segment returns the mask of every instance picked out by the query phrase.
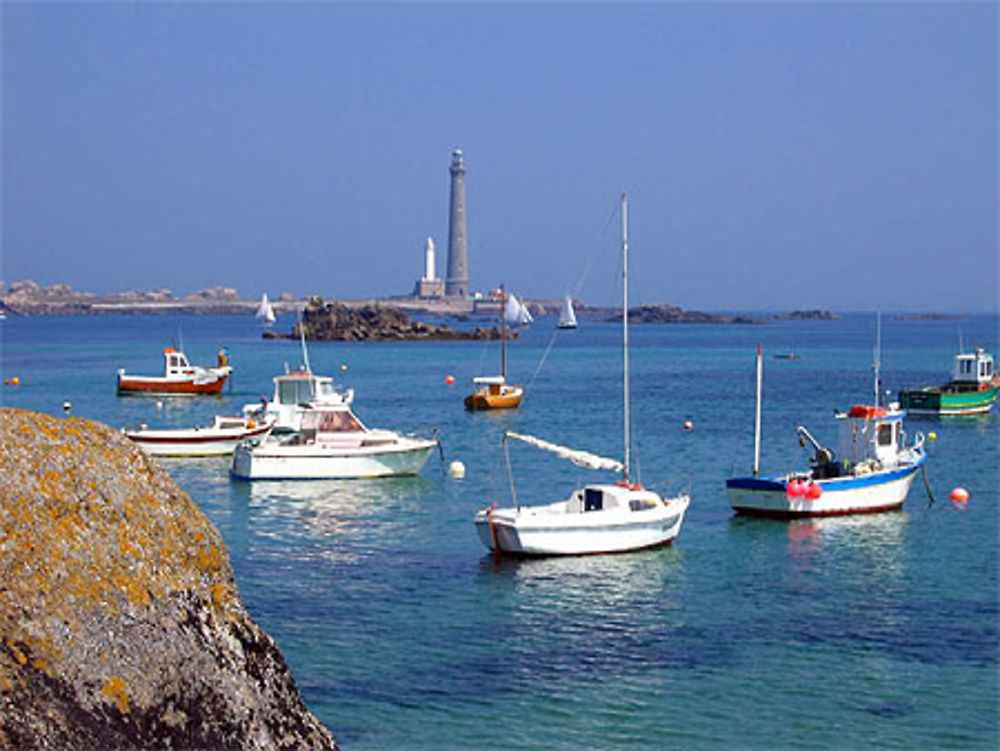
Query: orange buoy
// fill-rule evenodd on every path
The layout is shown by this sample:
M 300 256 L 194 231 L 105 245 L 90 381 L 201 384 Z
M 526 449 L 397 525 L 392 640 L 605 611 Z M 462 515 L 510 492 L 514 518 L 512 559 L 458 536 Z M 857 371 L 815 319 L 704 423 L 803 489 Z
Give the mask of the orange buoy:
M 814 482 L 809 482 L 803 494 L 806 497 L 811 500 L 817 500 L 822 494 L 822 487 L 818 484 Z
M 970 494 L 967 489 L 960 487 L 956 487 L 951 491 L 950 496 L 951 500 L 956 503 L 965 503 L 970 499 Z
M 798 479 L 793 479 L 787 483 L 786 490 L 788 497 L 793 498 L 803 496 L 805 493 L 805 483 L 800 482 Z
M 20 380 L 18 376 L 13 376 L 13 377 L 6 379 L 4 382 L 5 385 L 10 385 L 15 386 L 20 385 Z
M 455 380 L 454 376 L 450 375 L 447 375 L 445 379 L 445 383 L 450 386 L 454 384 Z

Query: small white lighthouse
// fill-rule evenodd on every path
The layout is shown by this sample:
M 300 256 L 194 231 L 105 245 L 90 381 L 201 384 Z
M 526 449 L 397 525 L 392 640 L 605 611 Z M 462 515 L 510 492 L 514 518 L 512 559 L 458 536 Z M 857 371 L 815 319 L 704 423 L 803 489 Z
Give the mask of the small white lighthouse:
M 424 276 L 415 283 L 414 296 L 421 298 L 438 298 L 444 295 L 444 281 L 438 278 L 436 272 L 436 255 L 435 244 L 432 238 L 428 237 L 425 244 L 424 255 Z
M 435 245 L 432 238 L 428 236 L 425 246 L 425 271 L 423 281 L 434 281 L 436 277 Z

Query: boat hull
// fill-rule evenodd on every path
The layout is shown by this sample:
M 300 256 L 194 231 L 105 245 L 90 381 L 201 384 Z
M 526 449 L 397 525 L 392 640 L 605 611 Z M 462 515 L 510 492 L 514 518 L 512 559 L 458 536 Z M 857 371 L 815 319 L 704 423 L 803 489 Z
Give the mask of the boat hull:
M 678 496 L 660 508 L 639 512 L 624 511 L 620 513 L 605 515 L 598 512 L 581 514 L 553 515 L 533 515 L 529 508 L 484 510 L 476 514 L 475 523 L 481 541 L 490 551 L 521 557 L 544 557 L 620 553 L 670 545 L 679 533 L 690 499 L 686 496 Z
M 227 375 L 219 375 L 207 380 L 201 380 L 197 382 L 192 378 L 173 378 L 118 375 L 117 391 L 119 395 L 175 396 L 180 395 L 210 395 L 219 394 L 227 380 Z
M 740 514 L 780 518 L 816 517 L 883 512 L 900 509 L 905 501 L 917 471 L 923 464 L 924 458 L 917 462 L 900 468 L 858 476 L 841 477 L 814 481 L 823 490 L 819 498 L 792 497 L 787 494 L 787 477 L 755 478 L 751 477 L 727 479 L 727 491 L 733 510 Z
M 1000 392 L 1000 387 L 991 387 L 980 390 L 966 390 L 950 391 L 946 388 L 938 387 L 930 387 L 918 390 L 900 391 L 899 396 L 900 406 L 912 415 L 968 415 L 988 413 Z
M 466 409 L 470 411 L 477 411 L 503 409 L 512 409 L 520 407 L 523 397 L 523 391 L 519 389 L 516 392 L 508 394 L 492 394 L 482 391 L 478 391 L 467 396 L 464 401 Z
M 125 431 L 126 436 L 144 450 L 148 455 L 171 457 L 202 457 L 231 455 L 239 444 L 248 439 L 262 439 L 270 432 L 270 425 L 263 425 L 257 428 L 240 431 L 220 431 L 209 428 L 202 429 L 182 430 Z
M 250 480 L 329 479 L 351 479 L 415 475 L 419 473 L 426 463 L 435 445 L 436 441 L 404 438 L 394 447 L 381 447 L 376 451 L 364 448 L 348 449 L 318 445 L 294 446 L 266 443 L 255 446 L 244 444 L 236 447 L 230 471 L 233 477 Z

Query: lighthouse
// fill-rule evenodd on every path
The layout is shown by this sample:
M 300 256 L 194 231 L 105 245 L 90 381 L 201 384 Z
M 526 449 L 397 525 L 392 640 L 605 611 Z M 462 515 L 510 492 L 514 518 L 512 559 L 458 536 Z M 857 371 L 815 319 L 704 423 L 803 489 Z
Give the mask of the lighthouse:
M 432 238 L 428 237 L 425 244 L 424 255 L 424 276 L 415 283 L 414 296 L 422 298 L 439 298 L 443 296 L 444 290 L 444 282 L 437 277 L 436 268 L 435 245 Z
M 465 169 L 461 150 L 455 149 L 452 153 L 450 172 L 451 179 L 447 275 L 445 281 L 445 296 L 465 298 L 469 291 L 468 265 L 467 225 L 465 182 Z

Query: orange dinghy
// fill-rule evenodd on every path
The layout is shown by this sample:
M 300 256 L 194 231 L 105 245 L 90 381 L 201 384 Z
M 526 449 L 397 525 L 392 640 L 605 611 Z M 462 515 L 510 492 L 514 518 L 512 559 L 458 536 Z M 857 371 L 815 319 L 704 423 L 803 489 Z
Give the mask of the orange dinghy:
M 507 409 L 520 407 L 523 396 L 523 387 L 506 383 L 504 376 L 476 377 L 472 382 L 480 387 L 466 397 L 464 402 L 467 410 Z
M 209 368 L 190 365 L 184 353 L 171 347 L 163 349 L 164 363 L 164 374 L 160 376 L 127 375 L 123 368 L 117 372 L 117 391 L 119 395 L 208 395 L 220 393 L 232 369 L 228 363 L 228 357 L 223 350 L 219 352 L 217 366 Z

